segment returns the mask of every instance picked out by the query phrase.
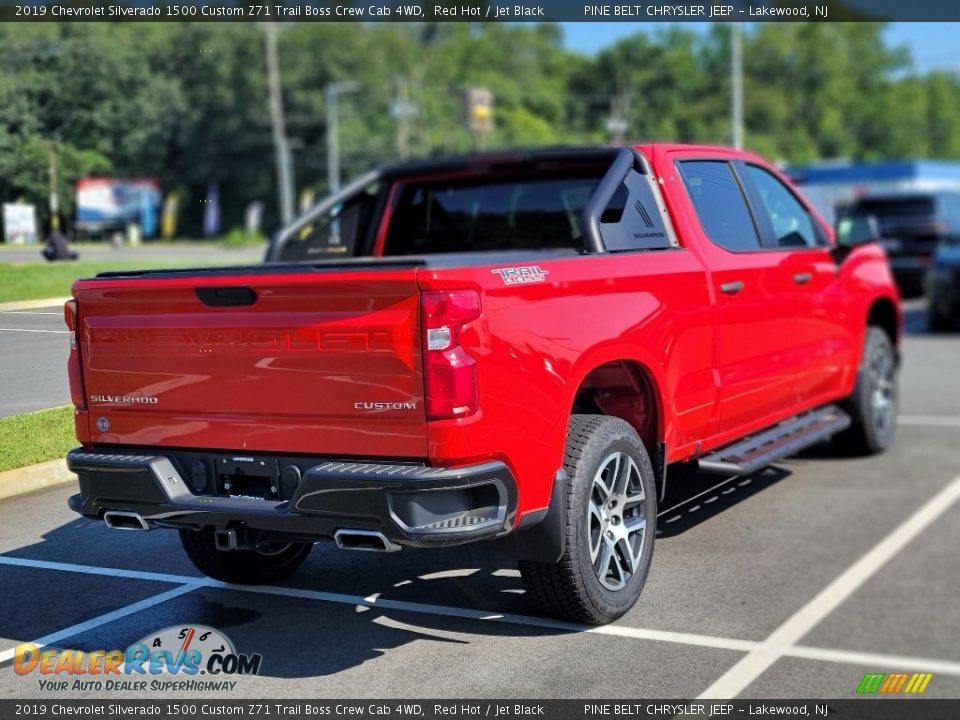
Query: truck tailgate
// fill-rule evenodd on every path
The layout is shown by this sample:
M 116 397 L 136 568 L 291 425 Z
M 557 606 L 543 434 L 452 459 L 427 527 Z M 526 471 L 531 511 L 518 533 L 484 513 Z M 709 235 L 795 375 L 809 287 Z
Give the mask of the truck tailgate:
M 313 453 L 341 457 L 426 457 L 426 433 L 419 325 L 419 297 L 415 267 L 375 269 L 355 268 L 269 272 L 144 274 L 136 277 L 108 277 L 78 282 L 73 289 L 79 305 L 79 341 L 92 442 L 102 444 Z

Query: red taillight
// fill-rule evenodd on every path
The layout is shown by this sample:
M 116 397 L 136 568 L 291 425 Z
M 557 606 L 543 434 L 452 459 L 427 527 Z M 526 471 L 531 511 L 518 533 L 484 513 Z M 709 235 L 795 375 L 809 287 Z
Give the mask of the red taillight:
M 422 307 L 425 383 L 427 416 L 429 420 L 453 419 L 467 416 L 477 412 L 479 400 L 476 361 L 460 346 L 460 337 L 463 326 L 480 317 L 480 295 L 474 290 L 426 291 L 421 296 Z
M 78 317 L 78 306 L 75 298 L 65 302 L 64 311 L 65 324 L 70 331 L 70 348 L 68 360 L 68 376 L 72 403 L 79 408 L 85 407 L 85 395 L 82 378 L 81 363 L 77 334 L 79 322 Z
M 67 328 L 72 332 L 76 331 L 78 316 L 78 309 L 76 299 L 71 299 L 64 304 L 64 318 Z

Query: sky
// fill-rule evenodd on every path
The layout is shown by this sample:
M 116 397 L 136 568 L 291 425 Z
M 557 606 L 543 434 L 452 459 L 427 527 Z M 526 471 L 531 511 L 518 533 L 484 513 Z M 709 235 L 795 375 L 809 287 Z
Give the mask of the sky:
M 960 25 L 953 23 L 891 23 L 886 32 L 888 40 L 892 45 L 905 45 L 910 49 L 917 71 L 924 72 L 935 69 L 960 69 L 960 45 L 957 41 Z M 591 53 L 641 29 L 652 29 L 665 23 L 622 23 L 562 23 L 568 47 L 587 53 Z M 705 31 L 711 23 L 683 23 L 684 27 Z

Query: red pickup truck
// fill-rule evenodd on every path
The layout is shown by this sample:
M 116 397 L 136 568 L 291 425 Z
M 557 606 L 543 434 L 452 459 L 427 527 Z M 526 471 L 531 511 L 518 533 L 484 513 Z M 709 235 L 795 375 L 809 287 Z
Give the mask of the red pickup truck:
M 705 473 L 744 474 L 828 437 L 846 450 L 873 453 L 888 447 L 895 430 L 901 311 L 883 250 L 848 219 L 839 239 L 779 171 L 755 155 L 711 146 L 645 145 L 490 155 L 391 166 L 369 173 L 315 207 L 275 239 L 263 266 L 111 273 L 76 282 L 65 312 L 74 337 L 68 369 L 80 446 L 67 456 L 81 487 L 70 508 L 122 530 L 176 529 L 191 560 L 206 574 L 230 582 L 266 583 L 294 573 L 317 540 L 332 539 L 343 549 L 385 551 L 495 540 L 518 559 L 528 594 L 546 613 L 598 624 L 617 618 L 636 603 L 651 563 L 660 495 L 671 463 L 694 463 Z

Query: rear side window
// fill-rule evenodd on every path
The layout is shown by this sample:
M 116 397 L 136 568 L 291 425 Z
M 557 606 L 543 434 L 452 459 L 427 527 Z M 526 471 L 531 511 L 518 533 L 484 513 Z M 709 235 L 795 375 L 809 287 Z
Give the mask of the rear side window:
M 680 172 L 703 229 L 712 242 L 730 251 L 750 251 L 760 249 L 760 239 L 744 195 L 730 165 L 723 161 L 687 161 L 679 163 Z
M 463 252 L 524 250 L 583 247 L 579 221 L 580 215 L 603 176 L 603 169 L 595 172 L 586 171 L 567 176 L 516 178 L 474 178 L 441 182 L 408 184 L 402 190 L 392 215 L 383 254 L 389 256 Z

